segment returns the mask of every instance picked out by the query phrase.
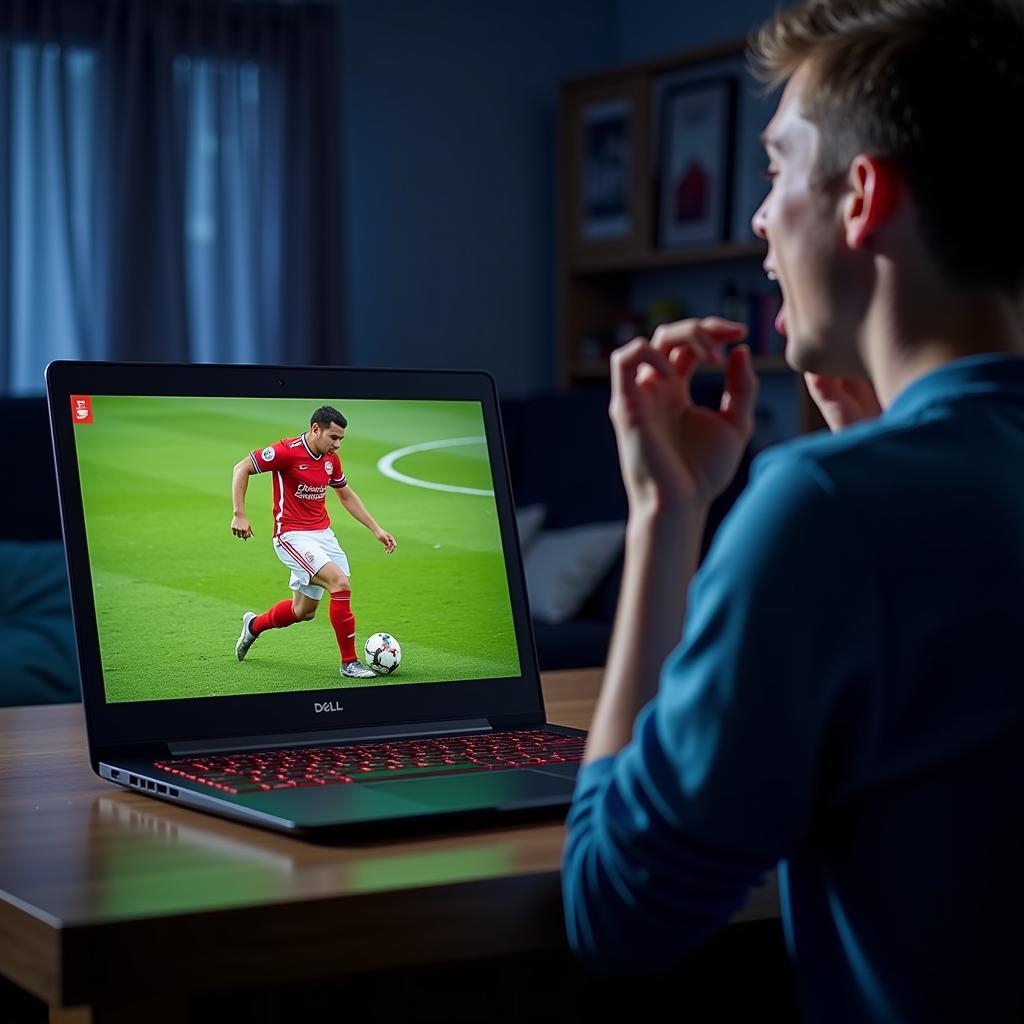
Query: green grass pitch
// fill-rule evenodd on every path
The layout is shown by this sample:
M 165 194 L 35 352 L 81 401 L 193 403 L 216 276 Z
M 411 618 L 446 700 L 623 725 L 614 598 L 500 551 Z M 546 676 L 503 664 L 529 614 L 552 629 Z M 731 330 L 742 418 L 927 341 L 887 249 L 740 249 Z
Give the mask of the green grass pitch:
M 390 631 L 402 644 L 403 660 L 398 672 L 370 683 L 383 686 L 517 676 L 520 671 L 494 498 L 487 496 L 430 489 L 389 478 L 376 469 L 379 458 L 397 449 L 434 440 L 484 436 L 481 406 L 470 402 L 92 397 L 93 423 L 75 427 L 107 700 L 115 702 L 367 686 L 338 676 L 339 652 L 324 599 L 314 620 L 263 634 L 241 664 L 233 652 L 244 610 L 259 612 L 290 596 L 288 571 L 272 550 L 272 475 L 250 475 L 246 506 L 255 537 L 245 542 L 230 534 L 232 467 L 250 451 L 303 432 L 315 407 L 329 403 L 341 409 L 350 423 L 339 454 L 348 480 L 379 524 L 395 536 L 398 549 L 392 555 L 328 493 L 327 508 L 335 531 L 350 560 L 358 653 L 371 632 Z M 419 480 L 488 491 L 493 486 L 483 441 L 409 454 L 395 462 L 396 471 Z

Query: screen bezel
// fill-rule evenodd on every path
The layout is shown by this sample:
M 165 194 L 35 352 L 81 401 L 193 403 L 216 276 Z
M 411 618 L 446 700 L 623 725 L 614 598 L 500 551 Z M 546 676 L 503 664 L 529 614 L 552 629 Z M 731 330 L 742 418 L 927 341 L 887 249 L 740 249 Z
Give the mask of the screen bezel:
M 260 736 L 447 720 L 511 718 L 543 720 L 543 702 L 495 382 L 486 372 L 203 364 L 198 365 L 57 361 L 46 367 L 47 395 L 82 686 L 91 748 L 202 740 L 230 736 Z M 521 675 L 510 678 L 379 686 L 236 696 L 106 703 L 83 502 L 71 411 L 72 395 L 213 398 L 302 398 L 334 394 L 340 398 L 478 402 L 482 409 Z M 313 704 L 339 702 L 344 710 L 327 714 L 316 712 Z

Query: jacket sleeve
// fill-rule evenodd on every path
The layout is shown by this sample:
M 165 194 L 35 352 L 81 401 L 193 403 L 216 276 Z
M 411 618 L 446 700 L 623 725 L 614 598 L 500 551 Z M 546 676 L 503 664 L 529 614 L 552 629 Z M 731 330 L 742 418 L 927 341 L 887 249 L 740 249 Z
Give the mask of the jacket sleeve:
M 704 942 L 743 906 L 750 888 L 804 838 L 823 788 L 851 770 L 851 754 L 869 723 L 862 711 L 865 688 L 878 678 L 877 647 L 869 641 L 878 619 L 869 566 L 839 503 L 816 466 L 784 459 L 764 463 L 720 530 L 692 587 L 684 638 L 665 664 L 656 697 L 638 716 L 630 743 L 619 754 L 589 764 L 581 771 L 567 823 L 568 836 L 563 858 L 563 900 L 569 942 L 577 957 L 594 971 L 644 974 L 668 968 Z

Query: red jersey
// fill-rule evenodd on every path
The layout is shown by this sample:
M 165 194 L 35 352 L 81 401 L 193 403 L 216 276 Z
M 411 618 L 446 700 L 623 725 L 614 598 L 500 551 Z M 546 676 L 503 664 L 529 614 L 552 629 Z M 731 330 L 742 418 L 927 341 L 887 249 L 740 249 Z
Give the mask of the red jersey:
M 274 536 L 293 530 L 314 531 L 328 528 L 330 523 L 325 504 L 327 487 L 342 488 L 347 484 L 337 453 L 330 455 L 313 455 L 303 435 L 249 453 L 257 473 L 273 472 Z

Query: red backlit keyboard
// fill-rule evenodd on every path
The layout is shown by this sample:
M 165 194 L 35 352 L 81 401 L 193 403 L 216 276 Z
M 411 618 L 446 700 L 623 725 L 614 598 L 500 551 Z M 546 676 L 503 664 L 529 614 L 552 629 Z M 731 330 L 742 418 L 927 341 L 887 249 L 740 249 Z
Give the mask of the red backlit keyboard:
M 190 757 L 155 762 L 155 768 L 232 794 L 334 784 L 366 782 L 435 775 L 443 775 L 575 762 L 582 759 L 586 737 L 564 736 L 539 730 L 407 741 L 333 746 Z

